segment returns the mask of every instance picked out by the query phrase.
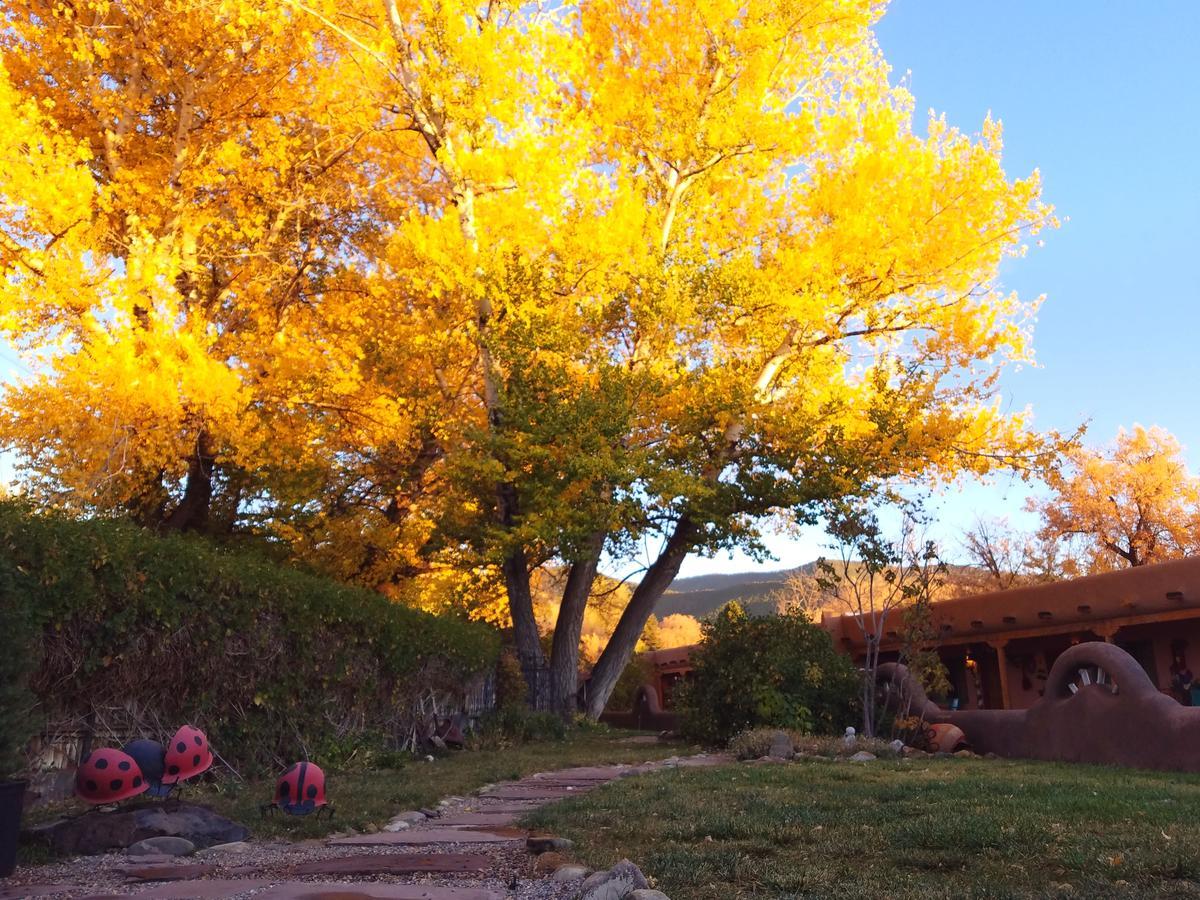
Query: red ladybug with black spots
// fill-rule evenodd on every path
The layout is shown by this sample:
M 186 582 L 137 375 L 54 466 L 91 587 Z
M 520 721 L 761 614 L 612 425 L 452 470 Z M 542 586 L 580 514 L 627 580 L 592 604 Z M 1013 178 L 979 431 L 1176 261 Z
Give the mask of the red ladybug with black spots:
M 213 757 L 204 733 L 190 725 L 184 725 L 176 733 L 167 746 L 164 763 L 165 771 L 161 780 L 163 784 L 173 784 L 196 776 L 204 772 L 212 765 Z
M 110 748 L 103 748 L 91 752 L 81 761 L 76 774 L 76 792 L 85 801 L 95 804 L 105 804 L 114 803 L 145 792 L 149 786 L 140 768 L 134 759 L 122 751 Z
M 327 805 L 325 789 L 325 775 L 318 765 L 307 762 L 297 762 L 278 779 L 273 806 L 282 810 L 289 815 L 306 815 Z

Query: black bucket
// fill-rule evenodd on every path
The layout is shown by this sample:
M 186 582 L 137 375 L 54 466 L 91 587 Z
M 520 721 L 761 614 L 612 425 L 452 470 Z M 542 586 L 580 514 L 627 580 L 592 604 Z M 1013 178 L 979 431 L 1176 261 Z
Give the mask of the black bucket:
M 15 870 L 24 796 L 26 785 L 25 781 L 0 781 L 0 878 L 8 877 Z

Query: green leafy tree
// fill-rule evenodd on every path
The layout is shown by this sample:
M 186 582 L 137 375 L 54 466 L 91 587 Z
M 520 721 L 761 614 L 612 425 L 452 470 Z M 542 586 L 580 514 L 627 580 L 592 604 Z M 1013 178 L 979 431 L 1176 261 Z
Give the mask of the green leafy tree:
M 902 611 L 901 643 L 900 660 L 920 682 L 928 696 L 944 696 L 951 687 L 947 669 L 936 649 L 938 631 L 931 592 L 924 591 L 915 596 L 911 604 Z

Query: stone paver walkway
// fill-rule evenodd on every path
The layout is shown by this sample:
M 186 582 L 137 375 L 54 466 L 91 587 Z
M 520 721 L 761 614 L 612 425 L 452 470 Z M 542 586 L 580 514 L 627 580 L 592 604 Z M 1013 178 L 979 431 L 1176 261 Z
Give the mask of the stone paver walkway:
M 426 818 L 414 813 L 401 813 L 382 831 L 293 844 L 255 844 L 252 855 L 207 855 L 202 861 L 185 858 L 135 859 L 113 854 L 18 872 L 16 878 L 0 883 L 0 900 L 35 897 L 57 900 L 107 900 L 132 896 L 148 900 L 566 900 L 578 891 L 579 882 L 553 881 L 545 871 L 536 871 L 524 844 L 529 833 L 513 826 L 520 816 L 540 806 L 578 795 L 618 779 L 672 767 L 710 766 L 729 761 L 727 757 L 702 754 L 641 764 L 581 767 L 533 775 L 518 781 L 488 786 L 472 797 L 443 800 L 437 817 Z

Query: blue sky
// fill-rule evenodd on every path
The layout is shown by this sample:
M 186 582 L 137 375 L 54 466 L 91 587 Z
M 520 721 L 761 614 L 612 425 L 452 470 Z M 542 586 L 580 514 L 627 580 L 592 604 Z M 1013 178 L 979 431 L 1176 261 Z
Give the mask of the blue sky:
M 893 0 L 876 34 L 896 80 L 906 75 L 921 121 L 930 107 L 967 132 L 976 132 L 989 110 L 1005 124 L 1005 167 L 1014 178 L 1040 168 L 1046 198 L 1067 221 L 1024 259 L 1005 265 L 1003 284 L 1029 298 L 1046 293 L 1034 338 L 1039 367 L 1006 374 L 1001 388 L 1013 408 L 1032 407 L 1039 427 L 1069 430 L 1087 421 L 1089 443 L 1107 443 L 1120 425 L 1161 425 L 1182 440 L 1193 472 L 1200 459 L 1200 176 L 1200 0 Z M 954 555 L 960 531 L 978 515 L 1009 515 L 1015 525 L 1031 521 L 1020 510 L 1029 491 L 1005 478 L 988 485 L 966 485 L 934 500 L 940 516 L 935 533 Z M 770 541 L 779 561 L 756 566 L 744 558 L 688 559 L 681 575 L 792 566 L 819 556 L 825 540 L 815 528 L 799 538 Z

